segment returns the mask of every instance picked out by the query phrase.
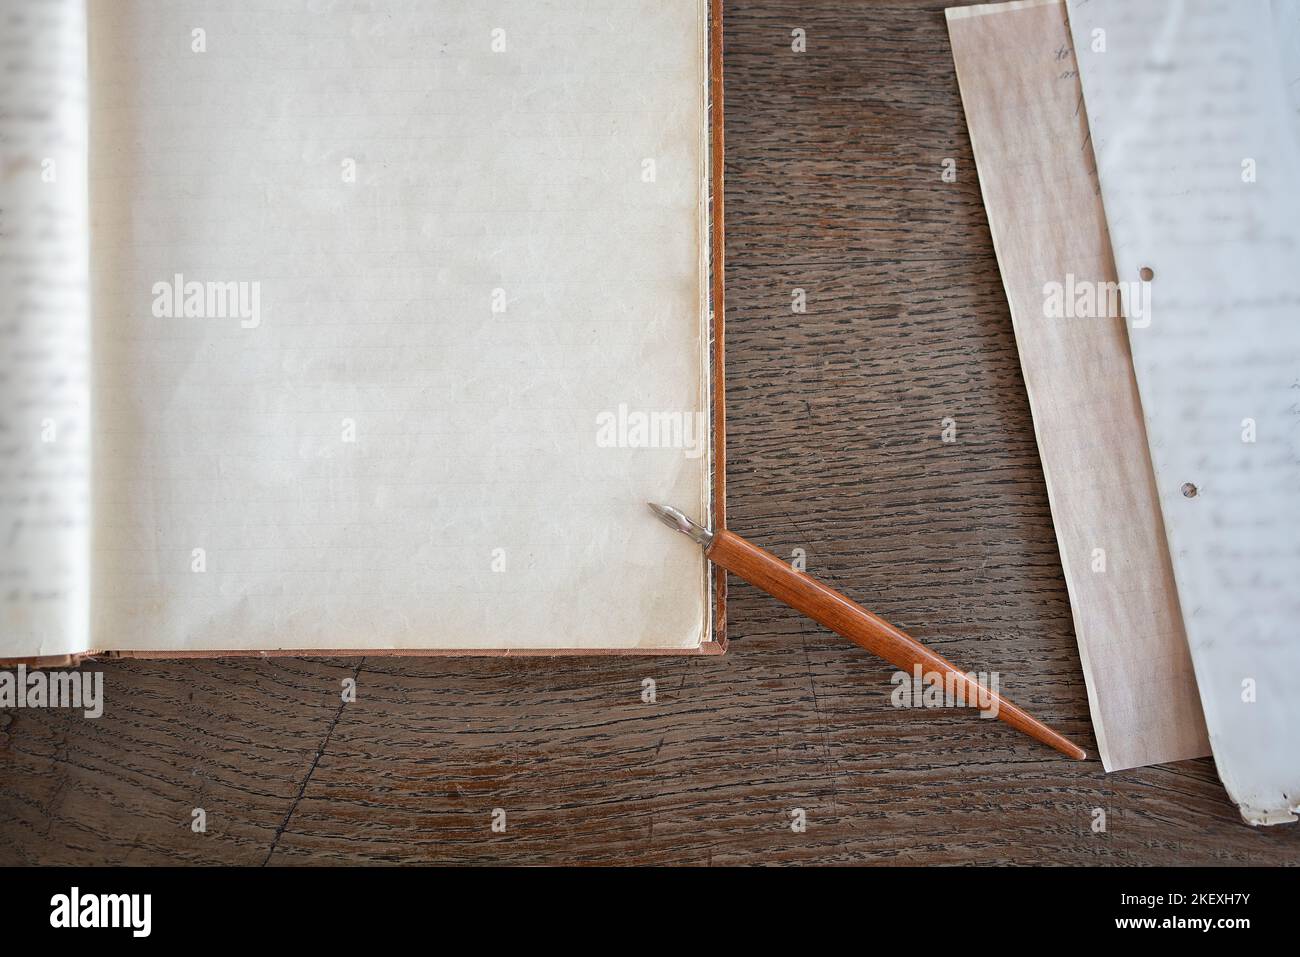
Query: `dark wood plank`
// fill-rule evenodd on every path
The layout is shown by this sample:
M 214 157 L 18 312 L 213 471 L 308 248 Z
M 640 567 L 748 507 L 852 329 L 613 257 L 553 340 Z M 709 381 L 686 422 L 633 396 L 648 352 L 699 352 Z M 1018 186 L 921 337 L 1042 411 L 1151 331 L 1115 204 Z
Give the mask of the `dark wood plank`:
M 729 609 L 734 648 L 722 659 L 433 660 L 398 658 L 105 663 L 108 710 L 98 722 L 51 710 L 0 715 L 0 862 L 111 863 L 211 862 L 820 863 L 1040 862 L 1057 864 L 1292 863 L 1300 859 L 1300 827 L 1253 830 L 1242 824 L 1207 760 L 1105 775 L 1096 761 L 1078 765 L 1000 724 L 967 714 L 890 708 L 889 667 L 738 583 Z M 1006 694 L 1077 739 L 1093 744 L 1081 672 L 1014 342 L 973 167 L 939 1 L 729 0 L 727 28 L 730 501 L 733 528 L 783 555 L 804 547 L 810 570 L 967 668 L 1001 671 Z M 355 676 L 359 699 L 342 705 L 339 682 Z M 808 53 L 789 51 L 792 28 L 808 31 Z M 808 290 L 807 314 L 790 313 L 794 287 Z M 190 831 L 192 808 L 207 809 L 208 833 Z M 959 442 L 940 442 L 943 418 L 956 419 Z M 507 833 L 491 832 L 491 811 L 506 808 Z M 644 677 L 656 679 L 658 702 L 641 703 Z M 957 183 L 940 182 L 945 157 L 957 160 Z M 808 812 L 807 832 L 790 830 L 793 808 Z M 1108 831 L 1092 833 L 1093 808 L 1107 811 Z

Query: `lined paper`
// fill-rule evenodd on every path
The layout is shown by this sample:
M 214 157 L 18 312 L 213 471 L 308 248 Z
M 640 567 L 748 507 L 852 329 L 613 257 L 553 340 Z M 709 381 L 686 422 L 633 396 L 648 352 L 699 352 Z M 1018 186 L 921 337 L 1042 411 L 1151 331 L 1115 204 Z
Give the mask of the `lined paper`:
M 1051 507 L 1100 756 L 1107 772 L 1204 756 L 1209 749 L 1172 574 L 1127 341 L 1122 300 L 1080 315 L 1050 308 L 1051 287 L 1109 289 L 1116 279 L 1063 0 L 1032 0 L 948 9 L 950 38 L 982 191 L 1012 318 Z
M 1152 270 L 1152 322 L 1129 336 L 1150 442 L 1167 536 L 1209 734 L 1220 777 L 1247 820 L 1258 825 L 1293 820 L 1300 805 L 1300 464 L 1300 191 L 1294 175 L 1300 163 L 1300 3 L 1290 0 L 1192 0 L 1178 5 L 1152 1 L 1071 0 L 1069 7 L 1115 258 L 1121 278 Z
M 88 649 L 89 537 L 89 336 L 86 167 L 87 138 L 85 10 L 80 0 L 43 0 L 0 5 L 4 26 L 0 34 L 0 328 L 0 612 L 0 658 L 64 656 Z
M 155 3 L 114 0 L 91 3 L 93 237 L 97 427 L 94 628 L 100 648 L 161 651 L 309 648 L 692 648 L 708 638 L 708 584 L 700 550 L 659 527 L 644 502 L 670 501 L 703 516 L 708 502 L 706 235 L 704 2 L 545 2 Z M 221 315 L 175 316 L 154 289 L 191 282 L 230 283 L 249 294 Z M 682 428 L 643 435 L 636 422 L 651 413 Z M 600 430 L 614 417 L 614 446 Z

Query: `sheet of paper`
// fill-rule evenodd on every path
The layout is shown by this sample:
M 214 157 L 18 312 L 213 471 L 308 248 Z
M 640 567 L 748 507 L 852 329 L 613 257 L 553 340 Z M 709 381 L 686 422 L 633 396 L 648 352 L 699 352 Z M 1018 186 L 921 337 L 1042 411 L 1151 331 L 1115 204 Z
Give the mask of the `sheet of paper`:
M 62 656 L 88 650 L 89 571 L 89 338 L 86 166 L 87 142 L 85 9 L 82 0 L 0 1 L 0 63 L 3 67 L 0 85 L 0 537 L 0 658 Z
M 94 636 L 99 648 L 148 650 L 376 648 L 692 648 L 708 637 L 708 585 L 700 549 L 662 529 L 644 504 L 650 498 L 704 514 L 708 505 L 706 238 L 706 28 L 704 0 L 509 0 L 493 3 L 411 0 L 247 4 L 111 0 L 91 3 L 93 241 L 97 425 Z
M 1012 317 L 1051 506 L 1100 755 L 1107 771 L 1204 756 L 1209 750 L 1168 557 L 1120 303 L 1105 294 L 1094 299 L 1098 308 L 1076 311 L 1077 292 L 1113 290 L 1115 276 L 1063 0 L 1032 0 L 948 9 L 950 37 L 982 192 Z M 1153 694 L 1152 669 L 1162 675 Z
M 1151 322 L 1129 335 L 1178 590 L 1219 776 L 1247 820 L 1258 824 L 1293 820 L 1300 803 L 1300 467 L 1300 128 L 1300 6 L 1296 0 L 1195 0 L 1174 4 L 1152 0 L 1070 0 L 1069 9 L 1118 275 L 1126 281 L 1151 271 Z

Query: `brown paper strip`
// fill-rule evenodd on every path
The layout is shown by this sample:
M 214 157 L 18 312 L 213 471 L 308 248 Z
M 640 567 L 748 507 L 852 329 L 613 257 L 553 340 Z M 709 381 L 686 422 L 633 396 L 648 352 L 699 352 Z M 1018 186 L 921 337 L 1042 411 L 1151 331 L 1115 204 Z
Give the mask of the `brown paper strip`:
M 1064 3 L 1057 0 L 1030 1 L 948 9 L 949 32 L 983 196 L 1014 326 L 1068 590 L 1098 746 L 1107 771 L 1205 756 L 1209 749 L 1168 555 L 1124 321 L 1119 309 L 1102 318 L 1051 317 L 1054 294 L 1067 312 L 1087 283 L 1114 283 L 1116 278 Z

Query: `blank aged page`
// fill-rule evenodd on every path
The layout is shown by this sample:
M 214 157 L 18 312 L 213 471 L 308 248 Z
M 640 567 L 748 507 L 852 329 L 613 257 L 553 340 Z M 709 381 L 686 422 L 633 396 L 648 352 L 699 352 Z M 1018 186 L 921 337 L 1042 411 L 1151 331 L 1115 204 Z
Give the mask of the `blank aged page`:
M 0 259 L 0 537 L 0 658 L 64 657 L 88 651 L 89 541 L 89 420 L 90 414 L 86 167 L 87 138 L 85 12 L 83 0 L 46 0 L 18 3 L 0 2 L 4 26 L 0 33 Z
M 645 500 L 672 501 L 702 516 L 708 509 L 706 176 L 706 12 L 703 0 L 283 2 L 110 2 L 90 3 L 92 249 L 96 353 L 96 457 L 93 641 L 105 650 L 695 648 L 710 637 L 707 568 L 698 548 L 656 523 Z

